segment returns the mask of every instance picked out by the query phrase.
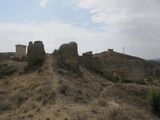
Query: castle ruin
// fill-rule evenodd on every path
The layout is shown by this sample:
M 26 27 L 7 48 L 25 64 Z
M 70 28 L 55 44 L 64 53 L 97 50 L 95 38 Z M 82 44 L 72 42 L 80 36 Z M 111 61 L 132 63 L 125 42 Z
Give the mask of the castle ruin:
M 18 44 L 17 46 L 16 44 L 16 57 L 20 59 L 24 59 L 22 58 L 26 56 L 26 47 L 27 46 Z
M 34 42 L 29 42 L 28 48 L 27 51 L 28 65 L 29 67 L 33 67 L 34 65 L 38 65 L 42 64 L 45 58 L 46 54 L 44 47 L 44 45 L 42 41 L 36 41 L 33 43 Z

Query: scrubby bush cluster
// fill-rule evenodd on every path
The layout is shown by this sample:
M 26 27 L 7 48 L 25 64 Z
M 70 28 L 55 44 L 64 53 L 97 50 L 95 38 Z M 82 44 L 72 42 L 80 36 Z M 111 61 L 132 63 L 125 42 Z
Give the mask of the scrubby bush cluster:
M 160 117 L 160 91 L 152 91 L 150 94 L 151 99 L 152 103 L 152 105 L 154 113 Z
M 13 66 L 11 66 L 7 64 L 0 64 L 0 79 L 4 78 L 4 77 L 12 74 L 16 72 L 16 68 Z

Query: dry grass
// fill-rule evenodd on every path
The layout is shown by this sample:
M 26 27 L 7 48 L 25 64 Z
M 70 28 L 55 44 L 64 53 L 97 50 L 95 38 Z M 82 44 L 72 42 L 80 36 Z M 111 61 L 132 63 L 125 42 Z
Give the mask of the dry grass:
M 138 85 L 133 83 L 129 84 L 125 84 L 113 83 L 94 73 L 89 72 L 89 71 L 82 67 L 81 66 L 81 71 L 83 71 L 83 76 L 79 77 L 75 75 L 69 74 L 60 74 L 52 69 L 57 69 L 53 58 L 50 55 L 45 62 L 43 67 L 38 70 L 31 73 L 24 74 L 20 75 L 11 76 L 5 80 L 0 80 L 0 120 L 158 120 L 158 118 L 152 114 L 150 104 L 148 101 L 147 96 L 148 92 L 153 88 L 160 89 L 155 85 Z

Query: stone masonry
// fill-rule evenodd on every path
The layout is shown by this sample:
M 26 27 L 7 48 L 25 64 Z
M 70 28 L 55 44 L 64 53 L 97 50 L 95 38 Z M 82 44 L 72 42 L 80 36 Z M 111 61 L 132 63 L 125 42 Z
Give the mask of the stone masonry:
M 27 52 L 28 62 L 28 66 L 32 67 L 36 65 L 42 64 L 45 59 L 46 54 L 44 49 L 44 45 L 42 41 L 35 41 L 34 43 L 30 42 L 29 43 Z
M 23 57 L 26 57 L 26 47 L 27 46 L 23 45 L 18 44 L 17 46 L 16 44 L 16 57 L 20 59 L 23 59 Z

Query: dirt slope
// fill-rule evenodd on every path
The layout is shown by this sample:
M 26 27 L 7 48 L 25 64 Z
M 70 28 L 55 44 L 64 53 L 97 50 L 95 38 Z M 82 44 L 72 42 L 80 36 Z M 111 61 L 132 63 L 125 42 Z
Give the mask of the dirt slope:
M 56 59 L 52 55 L 48 55 L 46 60 L 43 66 L 35 71 L 24 73 L 18 74 L 14 74 L 4 79 L 0 79 L 0 120 L 160 120 L 154 115 L 153 115 L 148 97 L 148 92 L 153 89 L 159 89 L 159 83 L 147 85 L 148 84 L 124 83 L 115 83 L 92 71 L 92 72 L 80 65 L 80 69 L 82 73 L 82 76 L 78 76 L 78 75 L 64 69 L 58 67 L 56 63 Z

